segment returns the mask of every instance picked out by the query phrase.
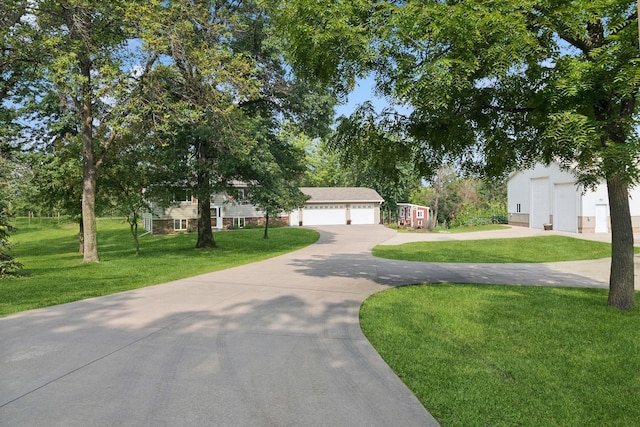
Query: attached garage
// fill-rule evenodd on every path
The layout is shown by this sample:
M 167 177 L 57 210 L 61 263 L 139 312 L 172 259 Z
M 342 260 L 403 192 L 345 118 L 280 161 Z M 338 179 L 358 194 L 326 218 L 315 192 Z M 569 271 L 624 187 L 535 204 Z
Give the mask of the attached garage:
M 380 206 L 383 200 L 375 190 L 361 187 L 304 187 L 299 189 L 309 197 L 304 206 L 292 212 L 289 216 L 291 225 L 301 224 L 306 226 L 361 224 L 380 224 Z

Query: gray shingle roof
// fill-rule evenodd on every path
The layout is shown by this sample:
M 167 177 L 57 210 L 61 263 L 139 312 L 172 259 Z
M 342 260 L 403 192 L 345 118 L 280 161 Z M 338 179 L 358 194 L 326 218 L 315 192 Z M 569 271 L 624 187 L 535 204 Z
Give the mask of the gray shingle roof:
M 374 190 L 369 188 L 359 187 L 301 187 L 300 190 L 305 194 L 311 197 L 307 203 L 354 202 L 382 202 L 385 200 Z

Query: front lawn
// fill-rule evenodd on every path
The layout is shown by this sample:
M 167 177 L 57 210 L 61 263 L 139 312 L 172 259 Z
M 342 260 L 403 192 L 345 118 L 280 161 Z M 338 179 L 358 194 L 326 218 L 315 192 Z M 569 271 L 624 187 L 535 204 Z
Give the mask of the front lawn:
M 640 315 L 640 309 L 624 312 L 607 307 L 607 290 L 593 289 L 446 284 L 402 287 L 374 295 L 363 304 L 360 315 L 362 329 L 377 351 L 443 426 L 636 426 L 640 417 Z
M 585 260 L 611 257 L 611 247 L 609 243 L 597 242 L 562 236 L 538 236 L 536 237 L 494 239 L 427 242 L 415 242 L 398 245 L 378 245 L 372 250 L 373 255 L 383 258 L 412 261 L 429 262 L 475 263 L 537 263 L 563 261 Z M 636 253 L 640 253 L 640 248 L 635 248 Z
M 453 234 L 460 233 L 477 232 L 484 231 L 505 230 L 511 227 L 507 225 L 497 224 L 483 224 L 485 225 L 466 226 L 462 226 L 447 228 L 436 228 L 433 232 L 440 233 L 448 233 Z
M 395 229 L 399 232 L 406 233 L 462 233 L 473 232 L 488 231 L 501 230 L 511 228 L 507 225 L 495 224 L 488 224 L 472 226 L 461 226 L 448 228 L 442 227 L 438 227 L 431 231 L 426 230 L 422 229 L 415 229 L 402 227 L 398 228 L 397 224 L 392 224 L 388 227 Z
M 141 237 L 141 254 L 136 258 L 133 241 L 127 224 L 120 219 L 99 219 L 98 224 L 98 243 L 100 262 L 84 264 L 78 252 L 77 225 L 65 223 L 59 225 L 51 221 L 43 222 L 36 219 L 29 224 L 23 220 L 16 224 L 19 230 L 11 236 L 13 256 L 25 266 L 20 277 L 0 279 L 0 316 L 25 310 L 42 307 L 139 288 L 258 261 L 286 253 L 314 243 L 320 235 L 315 231 L 302 228 L 279 228 L 269 229 L 269 239 L 262 239 L 263 229 L 226 231 L 213 233 L 218 247 L 213 249 L 195 249 L 196 234 L 180 234 L 160 237 L 148 235 Z

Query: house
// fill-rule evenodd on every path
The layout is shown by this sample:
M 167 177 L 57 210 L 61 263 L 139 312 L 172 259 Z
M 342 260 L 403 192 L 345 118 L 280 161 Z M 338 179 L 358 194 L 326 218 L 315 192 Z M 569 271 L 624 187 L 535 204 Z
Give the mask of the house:
M 380 222 L 380 205 L 383 200 L 373 189 L 348 187 L 342 188 L 324 188 L 306 187 L 299 190 L 311 197 L 304 206 L 291 212 L 282 212 L 276 217 L 269 217 L 270 224 L 291 225 L 303 225 L 366 224 L 376 224 Z M 257 226 L 264 226 L 264 213 L 247 201 L 245 195 L 246 189 L 239 184 L 235 184 L 234 195 L 224 194 L 215 194 L 211 198 L 212 227 L 216 229 L 242 228 L 248 225 Z M 151 211 L 143 213 L 143 228 L 154 234 L 167 234 L 184 231 L 197 230 L 198 217 L 197 212 L 198 200 L 185 191 L 182 199 L 173 203 L 168 208 L 153 203 Z
M 174 201 L 170 206 L 166 207 L 156 203 L 151 203 L 151 212 L 144 212 L 142 216 L 144 229 L 154 234 L 169 234 L 177 232 L 187 232 L 197 230 L 198 218 L 198 200 L 185 190 L 183 198 Z M 235 184 L 234 194 L 220 193 L 211 196 L 211 212 L 212 228 L 217 229 L 243 228 L 247 225 L 258 226 L 264 225 L 264 214 L 247 201 L 245 196 L 246 188 L 240 184 Z M 271 224 L 277 223 L 283 225 L 288 225 L 288 214 L 282 212 L 278 217 L 269 219 Z
M 588 190 L 576 182 L 576 178 L 571 171 L 563 169 L 555 162 L 547 166 L 539 164 L 532 168 L 514 173 L 509 177 L 507 185 L 508 193 L 508 221 L 510 225 L 582 233 L 610 233 L 609 205 L 606 183 L 602 182 L 593 190 Z M 630 207 L 634 231 L 640 231 L 640 188 L 635 187 L 630 190 Z
M 416 205 L 407 203 L 398 203 L 398 225 L 413 228 L 423 228 L 427 227 L 431 217 L 430 208 L 425 206 Z
M 373 189 L 361 187 L 301 187 L 301 191 L 310 197 L 303 207 L 295 210 L 289 214 L 289 224 L 310 226 L 323 225 L 359 224 L 380 224 L 380 206 L 384 199 Z

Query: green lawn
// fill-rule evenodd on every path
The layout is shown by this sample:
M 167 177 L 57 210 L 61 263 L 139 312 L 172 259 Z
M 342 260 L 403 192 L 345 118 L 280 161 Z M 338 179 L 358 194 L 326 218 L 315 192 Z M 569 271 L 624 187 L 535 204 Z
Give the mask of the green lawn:
M 360 315 L 362 329 L 378 352 L 443 426 L 636 426 L 640 417 L 640 309 L 624 312 L 607 307 L 607 290 L 563 288 L 447 284 L 402 287 L 374 295 L 363 304 Z
M 98 238 L 100 263 L 83 263 L 78 251 L 77 225 L 64 223 L 59 225 L 54 221 L 44 221 L 32 220 L 30 225 L 24 220 L 19 220 L 16 225 L 20 229 L 10 237 L 14 247 L 11 254 L 25 266 L 19 278 L 7 278 L 0 280 L 0 316 L 11 313 L 124 291 L 241 265 L 272 257 L 304 247 L 316 241 L 319 235 L 316 231 L 300 228 L 275 228 L 269 230 L 269 239 L 262 239 L 263 229 L 214 232 L 218 247 L 214 249 L 195 249 L 196 234 L 180 234 L 160 237 L 148 235 L 141 237 L 141 255 L 136 257 L 132 238 L 126 223 L 119 219 L 101 219 L 98 223 Z
M 507 229 L 511 228 L 509 226 L 500 224 L 486 224 L 484 225 L 468 226 L 464 226 L 454 227 L 446 229 L 442 229 L 438 228 L 434 230 L 434 233 L 448 233 L 452 234 L 461 233 L 475 232 L 484 231 L 490 231 Z
M 449 228 L 439 227 L 432 231 L 421 230 L 416 230 L 409 228 L 399 228 L 394 224 L 389 228 L 395 228 L 398 232 L 407 233 L 465 233 L 470 232 L 489 231 L 506 229 L 511 228 L 507 225 L 495 224 L 489 224 L 473 226 L 465 226 L 455 227 Z
M 534 263 L 596 259 L 610 257 L 611 251 L 611 244 L 591 241 L 562 236 L 538 236 L 536 237 L 474 240 L 465 240 L 430 242 L 416 242 L 399 245 L 378 245 L 372 251 L 375 256 L 392 259 L 426 262 L 477 263 Z M 640 253 L 640 248 L 635 248 L 636 253 Z

